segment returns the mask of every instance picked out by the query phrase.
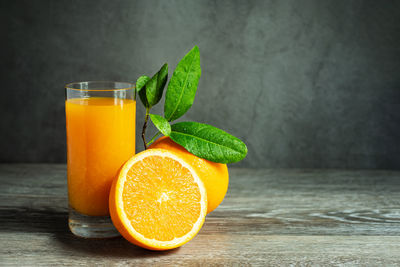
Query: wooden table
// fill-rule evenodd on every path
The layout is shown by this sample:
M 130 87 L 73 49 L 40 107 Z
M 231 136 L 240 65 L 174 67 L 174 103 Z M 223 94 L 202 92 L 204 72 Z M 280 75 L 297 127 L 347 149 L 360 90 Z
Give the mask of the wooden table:
M 375 266 L 400 265 L 400 172 L 390 171 L 299 170 L 293 169 L 274 170 L 266 169 L 230 169 L 230 189 L 222 205 L 207 217 L 205 225 L 197 236 L 183 247 L 168 252 L 154 252 L 145 250 L 130 244 L 122 238 L 103 240 L 79 239 L 70 233 L 67 226 L 66 165 L 1 164 L 0 169 L 0 198 L 1 208 L 0 265 L 96 265 L 157 265 L 161 266 L 202 265 L 257 265 L 261 266 L 276 265 L 371 265 Z

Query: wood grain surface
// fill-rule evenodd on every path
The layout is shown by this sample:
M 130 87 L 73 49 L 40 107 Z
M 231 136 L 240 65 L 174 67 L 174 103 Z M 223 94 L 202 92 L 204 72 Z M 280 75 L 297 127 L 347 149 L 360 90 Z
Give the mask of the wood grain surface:
M 66 165 L 26 164 L 1 164 L 0 172 L 0 265 L 34 266 L 39 265 L 53 266 L 58 265 L 130 265 L 179 266 L 183 265 L 244 266 L 336 265 L 345 266 L 363 265 L 382 266 L 400 266 L 400 172 L 390 171 L 301 170 L 291 169 L 280 170 L 260 169 L 230 169 L 230 188 L 222 205 L 209 215 L 203 228 L 193 240 L 182 247 L 168 252 L 151 252 L 132 245 L 121 238 L 94 240 L 77 238 L 69 232 L 67 222 Z

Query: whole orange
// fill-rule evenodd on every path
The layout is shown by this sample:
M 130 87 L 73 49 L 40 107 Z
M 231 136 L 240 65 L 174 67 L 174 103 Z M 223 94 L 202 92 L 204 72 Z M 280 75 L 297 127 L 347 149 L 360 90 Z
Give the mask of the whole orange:
M 200 158 L 194 155 L 189 152 L 183 147 L 173 141 L 168 137 L 164 136 L 156 140 L 149 148 L 161 148 L 166 149 L 176 154 L 185 160 L 189 164 L 193 167 L 202 181 L 205 187 L 207 192 L 208 206 L 207 213 L 212 212 L 223 200 L 226 194 L 228 187 L 229 182 L 229 178 L 228 169 L 226 164 L 217 163 L 209 161 L 205 159 Z

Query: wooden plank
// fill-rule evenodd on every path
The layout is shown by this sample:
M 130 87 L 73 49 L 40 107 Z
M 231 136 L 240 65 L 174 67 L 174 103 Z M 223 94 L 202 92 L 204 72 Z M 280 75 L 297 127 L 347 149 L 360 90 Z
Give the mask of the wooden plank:
M 67 192 L 66 183 L 67 185 L 66 170 L 66 164 L 0 164 L 0 182 L 2 186 L 0 188 L 0 194 L 6 194 L 19 195 L 23 194 L 34 195 L 59 195 L 66 196 Z
M 121 238 L 106 240 L 87 240 L 74 237 L 69 231 L 67 225 L 67 209 L 66 170 L 65 165 L 27 164 L 1 164 L 0 171 L 0 263 L 24 265 L 57 265 L 63 263 L 71 265 L 87 264 L 123 264 L 146 263 L 165 265 L 197 264 L 230 265 L 288 265 L 296 263 L 309 264 L 387 265 L 400 263 L 400 172 L 390 171 L 301 170 L 272 170 L 230 169 L 230 188 L 222 205 L 207 217 L 206 223 L 197 237 L 180 249 L 161 253 L 149 252 L 131 245 Z
M 303 204 L 297 204 L 284 198 L 235 198 L 229 195 L 222 205 L 214 212 L 209 215 L 203 228 L 203 234 L 213 234 L 222 232 L 232 234 L 249 234 L 324 235 L 385 235 L 400 236 L 400 216 L 399 207 L 395 208 L 389 206 L 385 206 L 381 203 L 368 203 L 365 198 L 359 198 L 359 202 L 355 202 L 353 209 L 344 209 L 340 204 L 333 201 L 329 207 L 322 205 L 316 207 Z M 67 216 L 67 201 L 66 197 L 44 196 L 21 196 L 14 198 L 12 205 L 6 202 L 10 200 L 10 196 L 0 196 L 0 225 L 2 229 L 17 231 L 44 232 L 48 231 L 48 227 L 58 227 L 62 224 L 66 224 Z M 319 203 L 317 201 L 309 200 L 309 202 Z
M 0 247 L 2 264 L 7 265 L 12 264 L 36 266 L 40 265 L 51 266 L 68 265 L 72 266 L 83 265 L 91 265 L 95 266 L 148 264 L 161 266 L 202 265 L 225 266 L 229 265 L 244 266 L 286 266 L 300 263 L 307 266 L 320 265 L 338 265 L 386 266 L 400 264 L 400 241 L 399 237 L 387 236 L 307 236 L 273 235 L 260 236 L 254 235 L 232 235 L 223 233 L 211 235 L 197 235 L 193 240 L 182 247 L 171 251 L 163 252 L 151 252 L 132 245 L 121 238 L 105 240 L 90 240 L 71 237 L 68 232 L 55 234 L 10 233 L 2 234 L 2 238 L 7 240 L 7 246 Z

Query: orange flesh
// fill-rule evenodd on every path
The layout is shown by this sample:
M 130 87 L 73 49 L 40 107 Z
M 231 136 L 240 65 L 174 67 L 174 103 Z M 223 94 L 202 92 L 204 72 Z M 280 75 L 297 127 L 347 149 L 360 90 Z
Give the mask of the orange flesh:
M 130 169 L 127 174 L 122 195 L 124 205 L 123 209 L 133 228 L 145 237 L 149 239 L 155 239 L 161 241 L 169 241 L 181 237 L 190 232 L 196 222 L 199 218 L 201 211 L 201 193 L 189 170 L 184 167 L 178 162 L 170 158 L 166 158 L 158 156 L 152 156 L 135 163 Z
M 136 103 L 132 100 L 94 97 L 86 99 L 80 98 L 67 100 L 65 104 L 66 110 L 68 169 L 68 190 L 70 206 L 79 212 L 87 215 L 98 216 L 109 215 L 108 198 L 112 181 L 123 163 L 135 154 L 135 121 Z
M 228 189 L 229 179 L 229 175 L 227 165 L 213 162 L 197 157 L 190 153 L 183 147 L 177 144 L 168 137 L 164 136 L 156 140 L 149 148 L 159 148 L 166 149 L 177 154 L 194 168 L 204 184 L 207 190 L 208 209 L 207 213 L 209 213 L 215 209 L 223 200 L 225 196 Z

